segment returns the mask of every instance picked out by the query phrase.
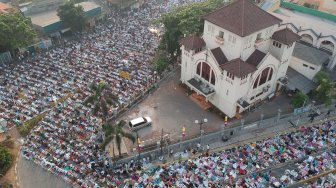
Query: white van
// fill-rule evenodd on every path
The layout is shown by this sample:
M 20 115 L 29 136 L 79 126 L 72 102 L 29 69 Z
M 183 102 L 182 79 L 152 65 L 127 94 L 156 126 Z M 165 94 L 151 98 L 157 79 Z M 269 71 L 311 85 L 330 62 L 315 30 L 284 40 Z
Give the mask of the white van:
M 150 117 L 140 117 L 135 119 L 134 119 L 129 122 L 129 125 L 132 131 L 142 128 L 146 126 L 150 126 L 152 123 L 152 121 Z

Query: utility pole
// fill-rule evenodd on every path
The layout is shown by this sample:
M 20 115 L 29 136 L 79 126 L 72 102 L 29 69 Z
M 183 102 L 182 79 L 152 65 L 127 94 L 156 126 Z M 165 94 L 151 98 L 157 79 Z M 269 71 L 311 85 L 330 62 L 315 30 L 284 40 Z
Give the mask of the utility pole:
M 136 136 L 137 134 L 137 139 L 138 153 L 138 162 L 140 165 L 140 153 L 141 155 L 140 146 L 140 139 L 137 131 Z

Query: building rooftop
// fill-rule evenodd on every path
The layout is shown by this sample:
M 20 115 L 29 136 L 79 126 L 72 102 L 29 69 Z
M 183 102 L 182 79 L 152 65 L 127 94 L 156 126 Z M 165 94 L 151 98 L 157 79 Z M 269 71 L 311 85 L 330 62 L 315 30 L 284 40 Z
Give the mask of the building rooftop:
M 272 38 L 273 39 L 287 45 L 291 45 L 295 42 L 301 39 L 301 36 L 300 36 L 289 29 L 287 28 L 280 30 L 273 33 Z
M 314 47 L 310 46 L 300 43 L 296 43 L 292 56 L 298 58 L 315 65 L 321 65 L 327 61 L 329 60 L 330 55 L 324 51 L 318 49 Z
M 281 23 L 281 20 L 265 11 L 260 8 L 251 1 L 249 0 L 238 0 L 230 4 L 212 12 L 204 16 L 204 19 L 227 30 L 236 34 L 243 37 L 276 24 Z
M 308 93 L 315 87 L 314 81 L 310 80 L 303 75 L 293 69 L 289 67 L 288 66 L 287 73 L 288 81 L 287 86 L 290 90 L 294 90 L 297 89 L 307 94 Z
M 84 11 L 86 11 L 86 12 L 93 9 L 100 7 L 99 5 L 94 2 L 86 1 L 87 2 L 82 2 L 75 5 L 79 5 L 83 7 Z
M 44 12 L 32 15 L 30 15 L 32 23 L 39 26 L 43 27 L 60 21 L 59 17 L 57 15 L 57 11 L 55 10 L 51 10 L 53 11 Z
M 226 63 L 228 60 L 223 52 L 220 47 L 216 47 L 218 48 L 211 49 L 211 52 L 215 58 L 219 65 Z
M 289 10 L 284 8 L 280 8 L 277 12 L 270 13 L 277 17 L 283 20 L 282 24 L 286 24 L 290 23 L 294 24 L 297 28 L 297 31 L 304 30 L 313 30 L 317 35 L 326 36 L 336 36 L 336 26 L 335 22 L 334 22 L 314 16 L 295 11 Z
M 256 67 L 250 64 L 245 62 L 239 58 L 236 58 L 226 63 L 221 65 L 221 67 L 222 69 L 227 71 L 235 76 L 240 78 L 244 76 L 250 74 L 248 73 L 252 73 L 257 70 Z
M 191 50 L 203 47 L 204 45 L 205 47 L 205 41 L 200 37 L 195 34 L 192 35 L 184 38 L 183 37 L 180 41 L 180 44 L 185 46 L 187 49 L 191 49 Z
M 252 64 L 253 66 L 258 67 L 258 66 L 262 60 L 266 55 L 266 54 L 256 49 L 248 58 L 246 61 L 246 63 Z
M 52 11 L 48 11 L 28 16 L 32 18 L 31 19 L 33 24 L 43 27 L 60 21 L 59 17 L 57 15 L 57 10 L 50 10 Z M 99 5 L 93 2 L 84 2 L 76 4 L 77 6 L 80 5 L 82 6 L 85 12 L 87 12 L 96 8 L 100 7 Z

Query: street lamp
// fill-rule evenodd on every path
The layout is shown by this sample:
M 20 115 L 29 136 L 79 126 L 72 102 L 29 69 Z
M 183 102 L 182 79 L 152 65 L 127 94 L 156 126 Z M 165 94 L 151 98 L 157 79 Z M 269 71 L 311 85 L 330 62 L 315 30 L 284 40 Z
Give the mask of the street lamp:
M 136 133 L 137 137 L 137 141 L 138 153 L 138 163 L 140 166 L 140 151 L 141 153 L 140 149 L 141 151 L 140 144 L 141 143 L 140 140 L 138 133 Z
M 205 118 L 201 121 L 195 120 L 195 124 L 199 124 L 200 126 L 200 143 L 202 146 L 202 138 L 204 130 L 203 129 L 203 124 L 208 122 L 209 121 Z

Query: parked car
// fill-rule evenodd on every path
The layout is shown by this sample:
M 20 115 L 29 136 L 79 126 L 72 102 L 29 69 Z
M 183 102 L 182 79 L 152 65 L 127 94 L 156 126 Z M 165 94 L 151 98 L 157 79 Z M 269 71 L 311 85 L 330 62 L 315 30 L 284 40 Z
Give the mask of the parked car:
M 139 117 L 135 119 L 134 119 L 129 122 L 130 129 L 133 131 L 137 130 L 144 127 L 149 126 L 152 124 L 152 121 L 150 117 Z

